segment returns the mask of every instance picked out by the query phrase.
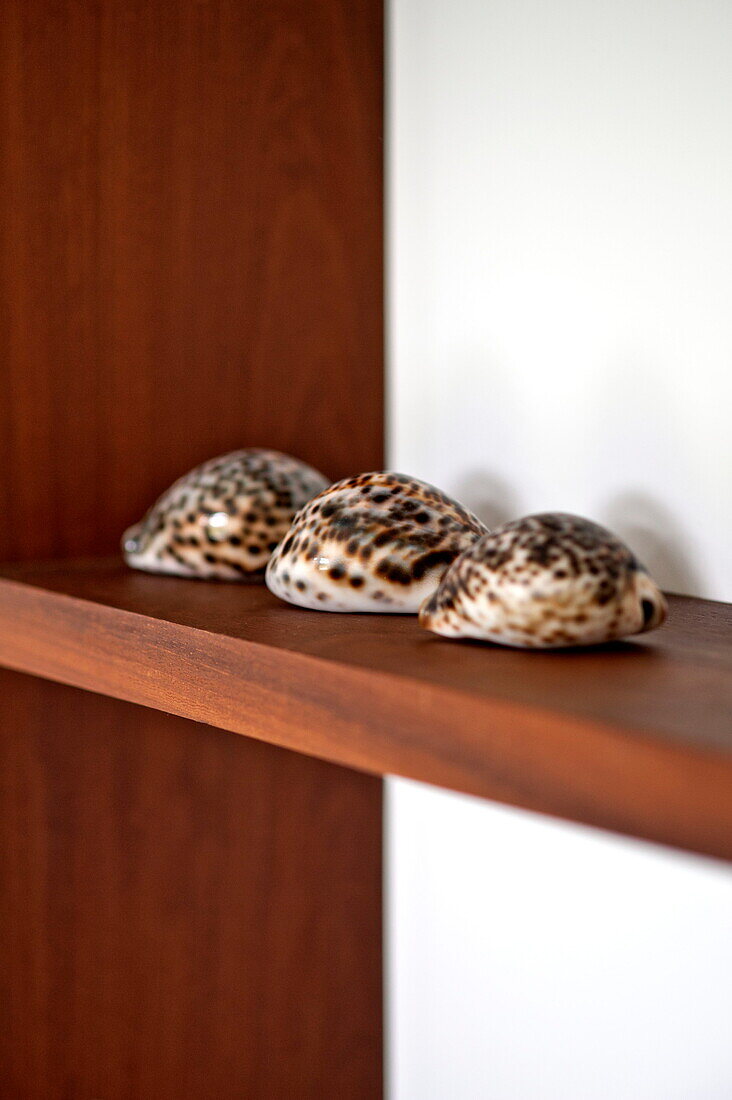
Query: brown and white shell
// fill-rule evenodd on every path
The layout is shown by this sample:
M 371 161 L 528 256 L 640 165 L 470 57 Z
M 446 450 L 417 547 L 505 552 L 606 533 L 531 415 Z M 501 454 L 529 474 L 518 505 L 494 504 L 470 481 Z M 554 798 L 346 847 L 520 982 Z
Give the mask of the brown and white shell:
M 420 609 L 420 625 L 445 637 L 480 639 L 520 648 L 551 648 L 602 643 L 656 628 L 665 620 L 667 605 L 662 593 L 628 548 L 610 532 L 589 520 L 563 513 L 545 513 L 507 523 L 474 543 L 446 572 L 439 587 Z
M 319 494 L 298 513 L 289 532 L 270 560 L 266 575 L 267 585 L 276 596 L 305 608 L 340 612 L 383 612 L 416 613 L 421 603 L 435 588 L 448 565 L 487 530 L 480 520 L 457 502 L 430 485 L 409 476 L 376 471 L 340 481 Z
M 131 567 L 147 571 L 195 578 L 237 581 L 252 578 L 263 579 L 264 570 L 272 552 L 287 531 L 296 512 L 328 483 L 328 479 L 311 467 L 292 457 L 273 450 L 251 448 L 235 451 L 207 461 L 176 481 L 155 503 L 140 522 L 127 530 L 122 539 L 123 556 Z

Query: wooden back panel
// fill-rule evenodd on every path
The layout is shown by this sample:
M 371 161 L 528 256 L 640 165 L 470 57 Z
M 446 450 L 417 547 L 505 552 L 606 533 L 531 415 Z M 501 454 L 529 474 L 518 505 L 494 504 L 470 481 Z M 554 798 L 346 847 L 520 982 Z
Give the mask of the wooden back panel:
M 375 0 L 41 0 L 7 0 L 0 23 L 0 428 L 0 561 L 114 551 L 121 533 L 175 477 L 206 457 L 243 445 L 267 445 L 297 454 L 335 478 L 382 464 L 382 10 Z
M 375 1100 L 381 1095 L 381 784 L 379 779 L 151 710 L 0 670 L 0 1094 L 4 1100 Z
M 121 533 L 173 479 L 208 457 L 246 445 L 267 445 L 298 455 L 334 478 L 382 465 L 382 3 L 375 0 L 5 0 L 0 24 L 0 561 L 114 553 Z M 0 1093 L 4 1097 L 155 1098 L 300 1097 L 371 1100 L 381 1092 L 381 781 L 97 696 L 2 672 L 0 688 L 0 1003 L 9 1007 L 0 1044 Z

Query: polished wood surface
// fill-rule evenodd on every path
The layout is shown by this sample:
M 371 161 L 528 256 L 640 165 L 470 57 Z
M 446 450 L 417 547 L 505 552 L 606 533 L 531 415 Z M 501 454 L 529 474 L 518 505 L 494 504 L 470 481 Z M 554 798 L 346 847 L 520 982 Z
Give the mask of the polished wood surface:
M 301 456 L 334 478 L 382 465 L 382 5 L 374 0 L 64 0 L 5 0 L 0 21 L 0 505 L 0 561 L 114 551 L 121 533 L 171 481 L 201 460 L 235 447 L 264 444 Z
M 624 642 L 585 651 L 527 652 L 441 640 L 421 630 L 412 616 L 343 615 L 301 610 L 276 600 L 263 586 L 212 584 L 135 573 L 114 560 L 70 565 L 16 566 L 0 584 L 0 660 L 2 664 L 179 714 L 352 767 L 405 776 L 714 855 L 732 859 L 732 605 L 672 596 L 669 620 L 662 630 Z
M 0 562 L 115 552 L 122 533 L 174 479 L 205 458 L 242 446 L 272 446 L 299 456 L 335 477 L 383 465 L 382 3 L 368 0 L 5 0 L 0 21 Z M 0 676 L 0 1091 L 3 1100 L 176 1100 L 180 1098 L 379 1097 L 381 1089 L 380 912 L 381 782 L 374 778 L 122 702 L 7 673 Z M 43 629 L 46 647 L 61 626 L 48 606 Z M 91 657 L 94 627 L 81 647 Z
M 87 1100 L 221 1100 L 225 1098 L 372 1099 L 381 1093 L 381 783 L 374 778 L 177 718 L 14 673 L 0 672 L 0 934 L 3 964 L 0 968 L 0 1094 L 8 1100 L 71 1097 Z

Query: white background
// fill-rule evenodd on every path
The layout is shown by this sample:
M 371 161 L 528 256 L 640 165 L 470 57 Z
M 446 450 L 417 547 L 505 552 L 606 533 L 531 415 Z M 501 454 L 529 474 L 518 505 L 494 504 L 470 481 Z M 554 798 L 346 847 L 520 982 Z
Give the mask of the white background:
M 691 0 L 391 0 L 389 42 L 390 466 L 434 482 L 472 507 L 491 525 L 535 510 L 562 509 L 589 515 L 622 534 L 665 588 L 732 601 L 732 431 L 732 3 Z M 721 865 L 405 783 L 393 783 L 389 791 L 391 1092 L 393 1100 L 730 1100 L 732 1091 L 732 873 Z

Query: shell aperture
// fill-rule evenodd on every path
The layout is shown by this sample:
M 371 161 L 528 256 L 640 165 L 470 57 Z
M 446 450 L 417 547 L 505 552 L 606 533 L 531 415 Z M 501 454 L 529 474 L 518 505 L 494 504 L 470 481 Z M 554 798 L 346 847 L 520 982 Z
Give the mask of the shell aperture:
M 201 464 L 179 479 L 156 501 L 141 521 L 126 531 L 121 541 L 124 558 L 131 567 L 151 572 L 206 579 L 241 581 L 250 577 L 262 579 L 269 556 L 287 531 L 296 512 L 330 482 L 321 473 L 297 459 L 273 450 L 250 448 L 228 453 Z
M 563 513 L 543 513 L 507 523 L 474 543 L 447 571 L 435 593 L 422 605 L 419 622 L 424 628 L 446 637 L 479 639 L 522 648 L 551 648 L 597 644 L 653 629 L 664 623 L 667 607 L 663 594 L 626 545 L 606 529 L 584 518 Z
M 294 520 L 290 531 L 270 559 L 266 574 L 267 585 L 274 594 L 287 601 L 311 609 L 344 612 L 416 613 L 423 600 L 434 590 L 448 565 L 487 530 L 480 520 L 457 502 L 430 485 L 405 475 L 374 471 L 335 483 L 304 506 Z

